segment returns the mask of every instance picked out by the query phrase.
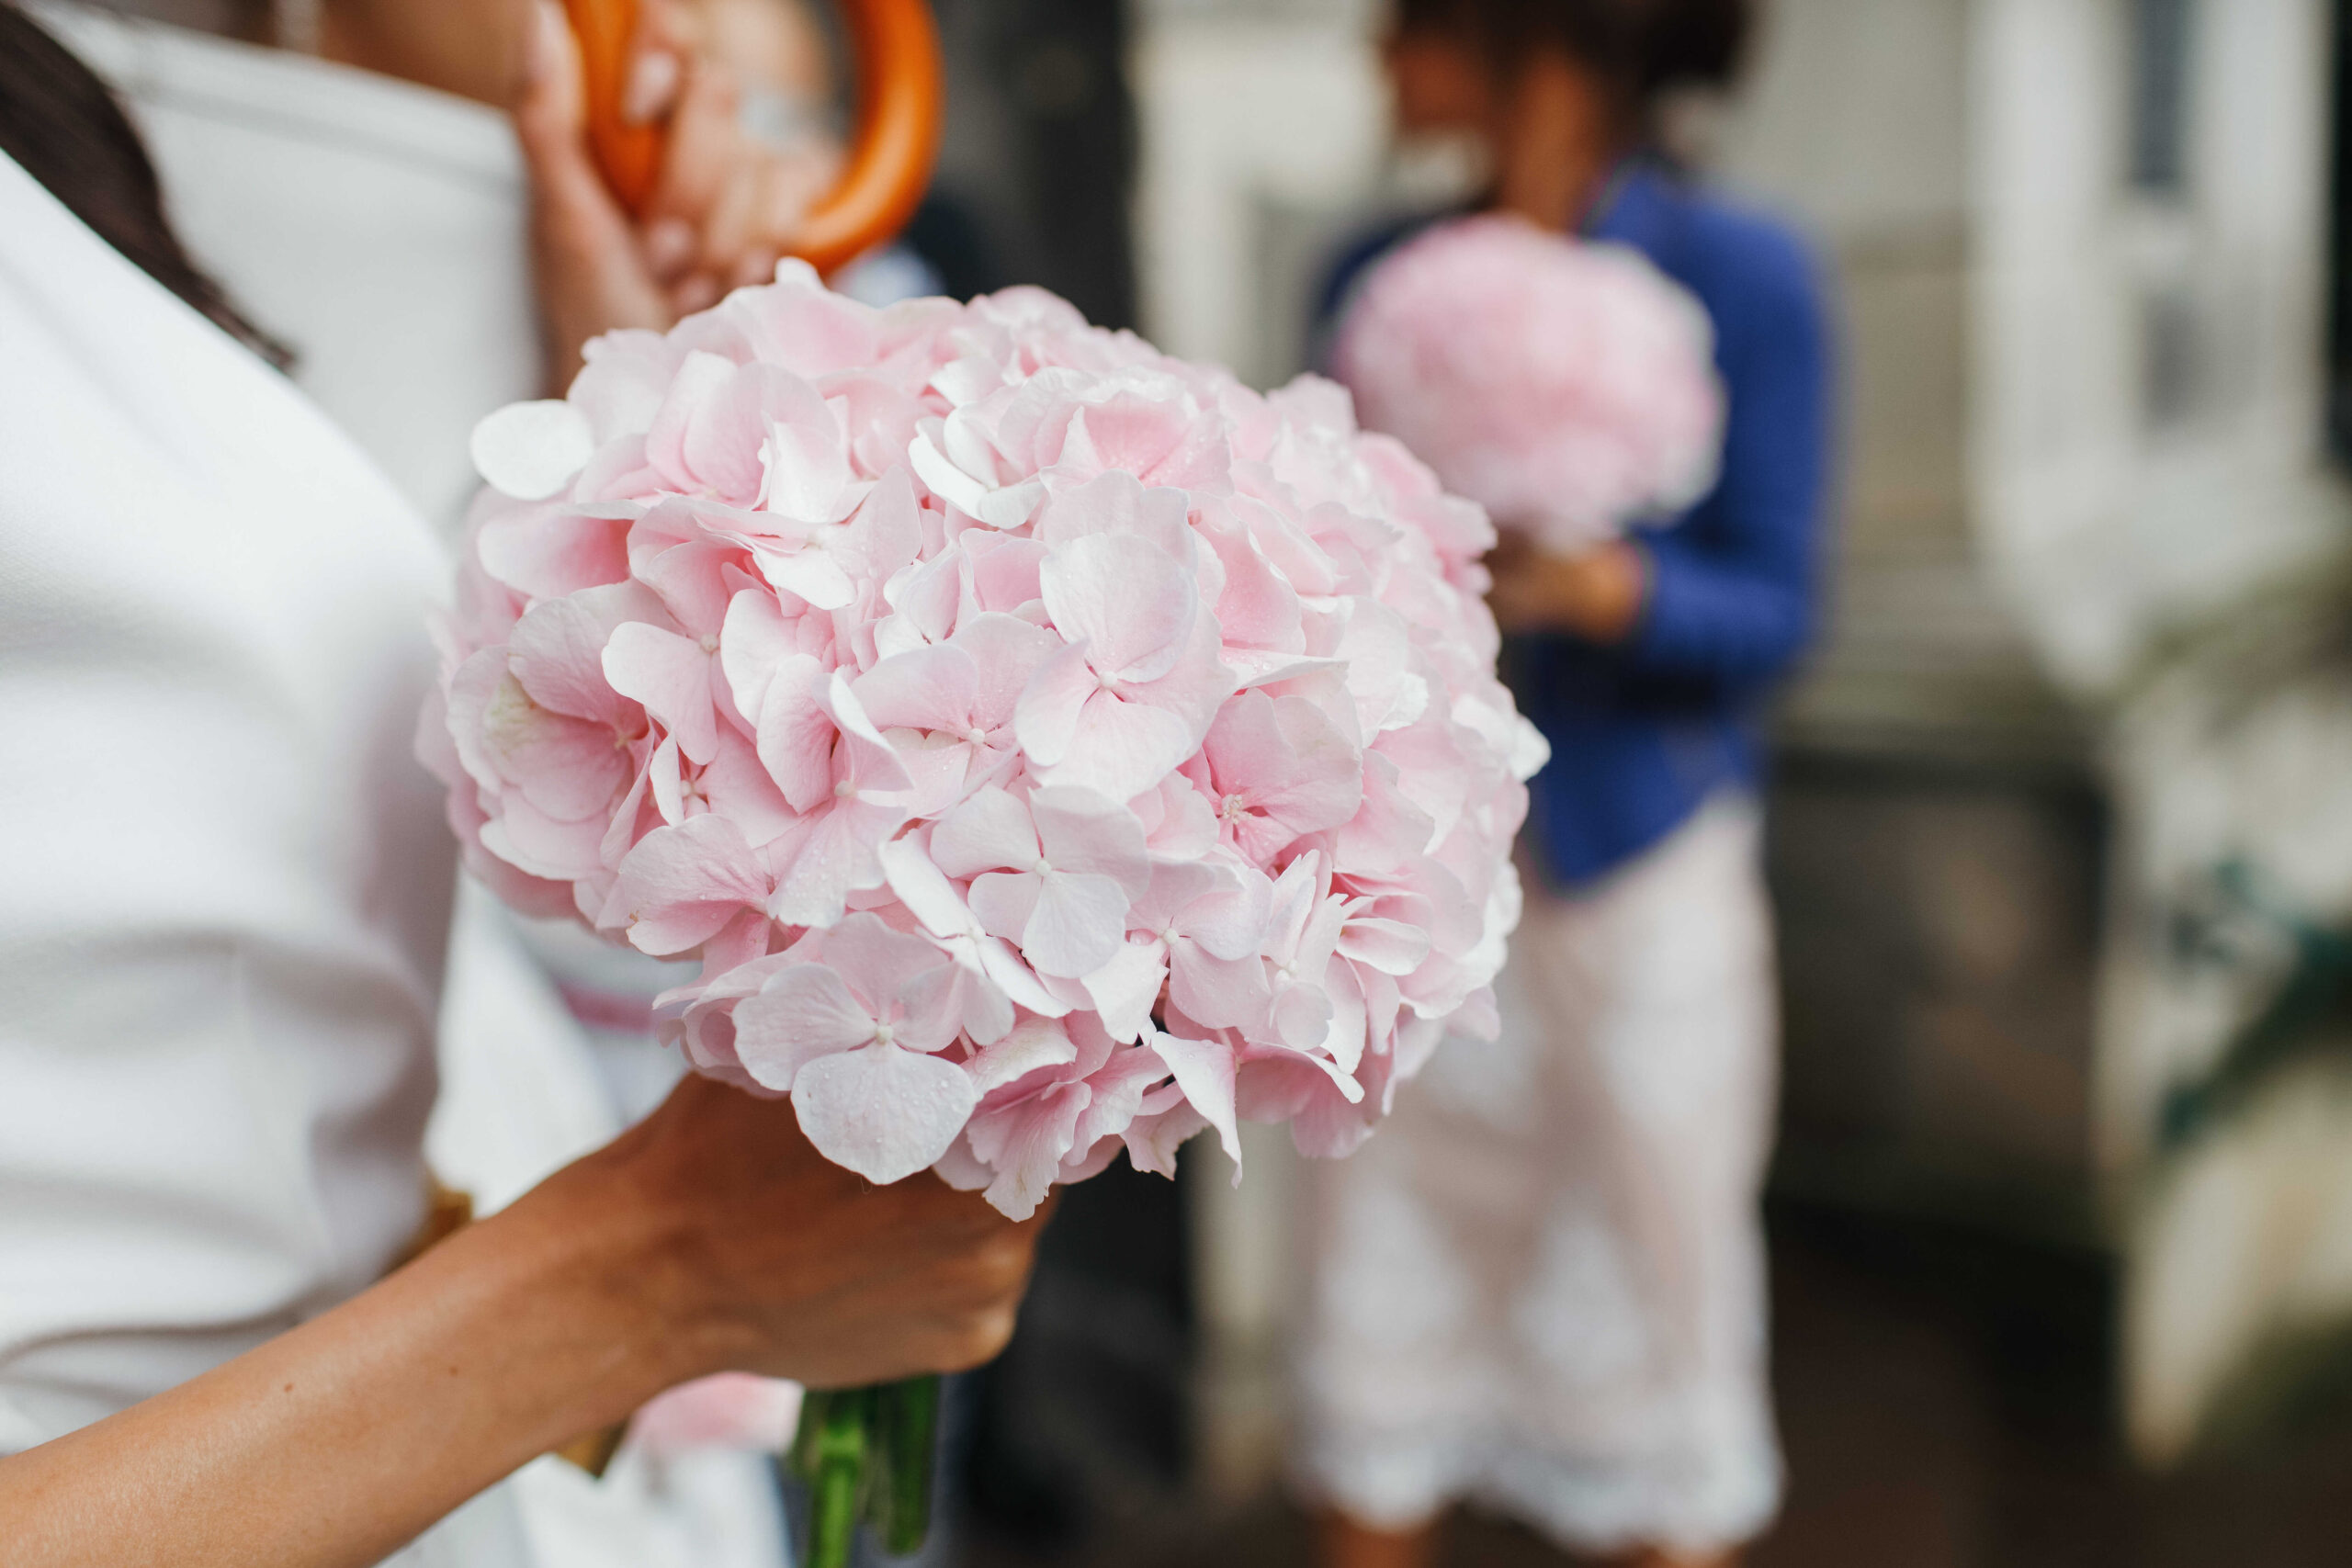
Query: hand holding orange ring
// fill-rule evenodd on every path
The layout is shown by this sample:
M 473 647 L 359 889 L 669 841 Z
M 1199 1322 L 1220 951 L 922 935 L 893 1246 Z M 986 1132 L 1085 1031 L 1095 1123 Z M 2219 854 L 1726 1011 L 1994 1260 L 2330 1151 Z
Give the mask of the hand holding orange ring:
M 827 274 L 896 234 L 911 216 L 928 186 L 937 153 L 944 92 L 938 34 L 927 0 L 840 0 L 857 73 L 857 130 L 839 183 L 808 212 L 790 250 Z M 631 212 L 642 211 L 660 174 L 663 131 L 658 125 L 629 123 L 620 113 L 639 0 L 564 0 L 582 57 L 592 148 L 608 184 Z

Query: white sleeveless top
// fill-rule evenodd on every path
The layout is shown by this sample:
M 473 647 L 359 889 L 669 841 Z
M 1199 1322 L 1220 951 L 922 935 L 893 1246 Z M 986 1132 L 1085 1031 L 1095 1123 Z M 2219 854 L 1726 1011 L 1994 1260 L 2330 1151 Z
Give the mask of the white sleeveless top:
M 476 104 L 324 63 L 49 4 L 38 15 L 119 88 L 156 159 L 175 222 L 203 265 L 300 355 L 297 378 L 376 464 L 292 389 L 93 237 L 11 164 L 0 213 L 0 701 L 13 730 L 0 761 L 0 1452 L 46 1438 L 189 1377 L 369 1283 L 417 1223 L 451 852 L 434 787 L 409 755 L 429 658 L 423 617 L 447 569 L 418 510 L 447 529 L 474 490 L 465 437 L 481 412 L 537 390 L 538 354 L 525 259 L 523 169 L 503 118 Z M 757 1457 L 711 1451 L 659 1462 L 628 1450 L 601 1485 L 554 1460 L 536 1461 L 401 1555 L 420 1568 L 772 1568 L 783 1560 L 774 1493 Z M 436 1158 L 493 1207 L 616 1129 L 618 1120 L 554 990 L 478 897 L 453 955 Z M 254 904 L 318 944 L 336 929 L 320 911 L 398 926 L 397 984 L 259 946 L 158 903 L 156 878 Z M 263 639 L 199 701 L 175 646 L 147 651 L 121 620 L 70 615 L 71 583 L 43 555 L 69 546 L 89 597 L 142 583 L 220 636 Z M 57 763 L 17 717 L 46 701 L 100 767 L 63 793 L 96 814 L 75 830 L 31 805 L 57 795 Z M 57 855 L 54 881 L 98 902 L 76 927 L 17 865 L 23 834 Z M 67 625 L 98 705 L 55 683 L 48 623 Z M 349 704 L 370 688 L 335 653 L 363 647 L 403 673 L 363 716 Z M 268 688 L 282 683 L 334 699 L 343 730 L 325 732 Z M 150 761 L 154 718 L 130 719 L 115 704 L 166 710 L 180 728 Z M 191 366 L 183 380 L 158 388 L 149 361 L 174 352 Z M 135 940 L 149 923 L 183 943 L 150 959 Z M 51 366 L 92 392 L 77 404 L 48 387 Z M 99 1206 L 50 1160 L 73 1150 Z M 305 747 L 241 730 L 301 726 Z M 79 499 L 98 471 L 112 511 Z M 232 550 L 191 543 L 199 516 Z M 374 882 L 345 869 L 355 861 L 397 873 Z M 199 474 L 209 512 L 181 498 Z M 368 595 L 364 615 L 327 591 Z

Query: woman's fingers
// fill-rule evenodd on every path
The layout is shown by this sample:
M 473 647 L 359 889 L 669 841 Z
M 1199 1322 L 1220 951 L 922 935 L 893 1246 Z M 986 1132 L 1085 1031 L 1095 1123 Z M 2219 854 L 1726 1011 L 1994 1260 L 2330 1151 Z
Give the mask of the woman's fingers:
M 684 1222 L 701 1315 L 733 1325 L 724 1363 L 835 1387 L 976 1365 L 994 1356 L 1011 1332 L 1045 1215 L 1015 1224 L 988 1206 L 977 1193 L 957 1192 L 926 1172 L 880 1189 L 825 1160 L 805 1139 L 788 1101 L 763 1100 L 709 1080 L 688 1078 L 656 1114 L 626 1138 L 626 1189 Z
M 555 0 L 535 0 L 524 91 L 514 110 L 514 126 L 538 198 L 617 223 L 624 221 L 597 172 L 585 140 L 585 105 L 577 44 Z
M 728 173 L 699 228 L 693 267 L 671 289 L 672 304 L 683 314 L 705 308 L 736 282 L 737 259 L 741 247 L 757 228 L 766 170 L 753 158 L 739 157 Z
M 551 391 L 560 389 L 577 369 L 585 340 L 617 327 L 666 328 L 673 320 L 658 284 L 644 262 L 635 230 L 608 188 L 588 146 L 578 49 L 562 13 L 552 0 L 536 0 L 526 86 L 514 112 L 514 126 L 531 179 L 534 270 Z
M 742 155 L 728 174 L 696 233 L 680 219 L 663 219 L 648 232 L 649 255 L 669 292 L 672 307 L 682 314 L 705 308 L 727 289 L 771 281 L 777 259 L 786 253 L 808 212 L 830 186 L 835 160 L 820 153 L 776 152 L 745 141 Z
M 684 69 L 683 84 L 670 120 L 668 141 L 660 175 L 645 211 L 649 221 L 664 218 L 681 218 L 698 231 L 706 227 L 707 217 L 746 151 L 740 123 L 741 90 L 731 71 L 707 61 L 693 60 Z
M 703 32 L 697 13 L 673 0 L 646 0 L 639 8 L 620 107 L 623 118 L 633 125 L 657 122 L 671 113 L 676 104 L 685 73 L 685 62 L 698 58 L 703 51 Z

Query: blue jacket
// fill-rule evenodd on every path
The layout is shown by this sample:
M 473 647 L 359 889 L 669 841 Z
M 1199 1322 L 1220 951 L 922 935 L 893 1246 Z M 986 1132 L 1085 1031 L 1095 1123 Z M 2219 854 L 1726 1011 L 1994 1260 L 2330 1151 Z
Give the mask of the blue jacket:
M 1830 347 L 1821 290 L 1810 254 L 1788 230 L 1644 162 L 1623 167 L 1586 230 L 1589 237 L 1633 245 L 1697 297 L 1712 318 L 1729 408 L 1718 486 L 1684 516 L 1636 537 L 1648 558 L 1649 592 L 1639 624 L 1623 644 L 1605 648 L 1567 635 L 1518 638 L 1505 649 L 1506 672 L 1521 707 L 1551 741 L 1554 759 L 1533 783 L 1530 831 L 1555 879 L 1570 886 L 1593 880 L 1666 837 L 1719 788 L 1758 789 L 1765 766 L 1760 722 L 1766 698 L 1813 633 L 1831 433 Z M 1410 231 L 1392 231 L 1350 253 L 1324 297 L 1327 316 L 1342 303 L 1357 272 Z

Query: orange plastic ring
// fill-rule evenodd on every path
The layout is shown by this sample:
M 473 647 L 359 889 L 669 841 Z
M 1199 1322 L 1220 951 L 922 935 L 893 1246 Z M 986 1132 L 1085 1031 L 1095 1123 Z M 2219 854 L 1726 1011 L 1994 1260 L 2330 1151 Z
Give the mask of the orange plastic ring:
M 928 0 L 840 0 L 858 79 L 857 130 L 839 183 L 808 215 L 791 249 L 824 274 L 897 235 L 912 215 L 929 185 L 941 135 L 944 79 L 937 30 Z M 639 0 L 564 0 L 582 56 L 591 147 L 612 189 L 632 212 L 641 212 L 659 177 L 665 140 L 660 126 L 628 124 L 619 114 Z

